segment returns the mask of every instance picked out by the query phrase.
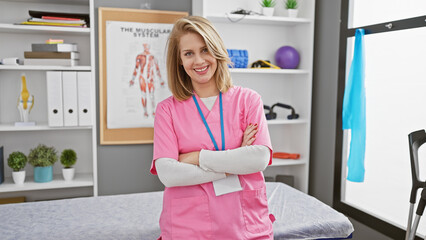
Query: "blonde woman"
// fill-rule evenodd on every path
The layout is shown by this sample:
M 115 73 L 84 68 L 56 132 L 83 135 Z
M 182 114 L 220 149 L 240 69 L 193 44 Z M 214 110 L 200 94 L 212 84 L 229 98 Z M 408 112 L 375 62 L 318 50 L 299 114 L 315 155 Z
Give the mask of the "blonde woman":
M 160 219 L 161 238 L 165 240 L 170 239 L 273 239 L 272 226 L 273 216 L 269 214 L 268 209 L 265 184 L 262 172 L 271 161 L 272 149 L 261 97 L 254 91 L 241 87 L 233 86 L 228 68 L 229 60 L 226 49 L 222 40 L 212 24 L 202 17 L 191 16 L 180 19 L 176 22 L 169 38 L 168 45 L 167 66 L 169 87 L 173 96 L 159 103 L 157 107 L 154 128 L 154 152 L 151 173 L 158 174 L 160 180 L 165 186 L 163 201 L 163 208 Z

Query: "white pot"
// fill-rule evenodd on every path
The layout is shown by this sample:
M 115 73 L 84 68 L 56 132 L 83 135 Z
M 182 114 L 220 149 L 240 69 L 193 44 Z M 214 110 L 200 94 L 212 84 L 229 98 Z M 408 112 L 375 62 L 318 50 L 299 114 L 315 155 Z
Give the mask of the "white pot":
M 274 10 L 274 8 L 272 7 L 262 7 L 262 14 L 266 16 L 273 16 Z
M 12 177 L 15 184 L 19 185 L 23 185 L 23 184 L 25 180 L 25 170 L 17 172 L 12 172 Z
M 74 177 L 75 171 L 75 169 L 73 168 L 63 168 L 62 171 L 63 177 L 65 180 L 66 181 L 72 181 Z
M 292 18 L 296 18 L 298 14 L 298 9 L 287 9 L 288 11 L 288 17 Z

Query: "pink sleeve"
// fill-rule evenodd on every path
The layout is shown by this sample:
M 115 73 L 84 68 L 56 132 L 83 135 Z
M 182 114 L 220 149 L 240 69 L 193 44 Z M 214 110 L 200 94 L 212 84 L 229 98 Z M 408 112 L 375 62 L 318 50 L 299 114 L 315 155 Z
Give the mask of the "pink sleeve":
M 264 111 L 263 106 L 263 102 L 259 94 L 252 92 L 248 99 L 248 103 L 247 119 L 247 123 L 254 123 L 252 124 L 258 123 L 258 131 L 256 135 L 256 140 L 251 145 L 263 145 L 269 148 L 270 152 L 270 157 L 268 165 L 272 165 L 272 151 L 273 151 L 270 138 L 267 122 Z
M 157 105 L 155 118 L 154 123 L 154 137 L 153 154 L 153 158 L 150 171 L 153 174 L 157 174 L 155 166 L 155 160 L 159 158 L 170 158 L 178 160 L 179 153 L 177 139 L 174 129 L 173 124 L 171 113 L 171 105 L 164 101 Z

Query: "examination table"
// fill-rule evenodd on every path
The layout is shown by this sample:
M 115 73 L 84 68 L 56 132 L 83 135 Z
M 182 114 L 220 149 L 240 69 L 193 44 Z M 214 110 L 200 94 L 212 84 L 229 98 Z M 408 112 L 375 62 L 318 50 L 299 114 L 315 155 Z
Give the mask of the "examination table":
M 142 193 L 93 197 L 87 197 L 59 200 L 0 205 L 0 239 L 5 240 L 33 239 L 76 240 L 98 240 L 116 239 L 123 240 L 138 239 L 146 240 L 157 239 L 160 234 L 159 223 L 159 218 L 162 207 L 162 192 Z M 273 225 L 275 239 L 342 239 L 350 237 L 354 229 L 348 218 L 327 205 L 312 197 L 282 183 L 266 182 L 270 212 L 275 215 L 276 220 Z

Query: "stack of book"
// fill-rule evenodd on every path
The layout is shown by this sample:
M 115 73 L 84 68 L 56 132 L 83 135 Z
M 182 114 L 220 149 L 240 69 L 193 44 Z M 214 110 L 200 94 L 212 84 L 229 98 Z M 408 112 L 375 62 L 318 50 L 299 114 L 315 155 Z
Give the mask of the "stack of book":
M 56 66 L 74 66 L 78 65 L 79 55 L 77 51 L 77 44 L 73 43 L 33 43 L 32 46 L 32 51 L 28 51 L 24 52 L 24 65 L 33 65 Z
M 52 26 L 73 27 L 90 27 L 89 14 L 73 13 L 46 12 L 42 11 L 37 11 L 29 10 L 30 18 L 26 21 L 19 23 L 25 25 L 39 25 Z

